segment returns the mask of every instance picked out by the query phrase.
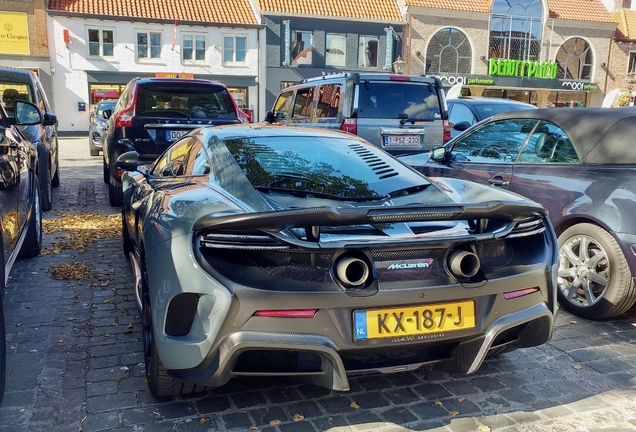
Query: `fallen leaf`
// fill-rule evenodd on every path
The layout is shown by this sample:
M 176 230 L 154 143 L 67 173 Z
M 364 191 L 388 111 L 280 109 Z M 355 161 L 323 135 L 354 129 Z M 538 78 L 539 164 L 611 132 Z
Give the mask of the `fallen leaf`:
M 300 421 L 304 419 L 304 416 L 300 414 L 297 413 L 292 416 L 292 420 L 296 422 Z
M 50 276 L 54 279 L 59 280 L 83 280 L 97 277 L 97 272 L 83 263 L 75 262 L 68 264 L 60 264 L 52 267 Z
M 111 379 L 111 380 L 119 382 L 120 381 L 122 381 L 122 378 L 118 377 L 115 377 Z
M 110 298 L 106 300 L 105 299 L 104 303 L 114 303 L 114 298 Z
M 16 323 L 16 327 L 19 327 L 23 324 L 20 323 Z
M 465 399 L 461 397 L 457 399 L 459 402 L 463 402 Z
M 33 307 L 30 305 L 28 305 L 25 307 L 30 309 Z
M 443 405 L 441 401 L 437 400 L 433 402 L 433 405 L 436 406 L 441 406 Z
M 574 320 L 569 321 L 570 324 L 578 324 L 578 322 Z
M 350 405 L 351 408 L 355 409 L 359 409 L 360 407 L 356 402 L 352 402 Z
M 478 431 L 483 432 L 491 432 L 492 428 L 489 426 L 484 425 L 480 425 L 477 429 Z
M 459 415 L 459 412 L 455 411 L 451 411 L 450 414 L 451 416 L 455 416 Z
M 209 421 L 209 418 L 205 418 L 204 417 L 200 418 L 199 423 L 201 425 L 202 425 Z
M 67 321 L 73 321 L 76 319 L 73 317 L 69 317 L 68 316 Z
M 249 428 L 250 431 L 255 431 L 259 430 L 258 427 L 254 426 L 251 425 Z
M 118 326 L 120 325 L 116 322 L 114 322 L 110 325 L 114 326 Z
M 105 335 L 104 333 L 104 337 L 110 337 L 110 334 L 106 333 Z
M 56 343 L 64 343 L 64 340 L 60 339 L 56 341 L 58 342 Z
M 583 366 L 579 364 L 575 364 L 574 366 L 573 364 L 573 368 L 577 370 L 579 370 L 583 368 Z
M 272 419 L 269 423 L 270 426 L 278 426 L 282 424 L 282 421 L 281 421 L 277 419 L 273 420 Z

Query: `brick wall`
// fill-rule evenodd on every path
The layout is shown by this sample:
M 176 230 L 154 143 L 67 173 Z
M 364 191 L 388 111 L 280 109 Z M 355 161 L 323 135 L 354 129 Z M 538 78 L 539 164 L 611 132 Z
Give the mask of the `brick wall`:
M 0 0 L 0 11 L 11 12 L 26 12 L 28 25 L 30 52 L 31 56 L 44 57 L 49 57 L 46 24 L 46 14 L 45 10 L 46 4 L 46 0 Z
M 635 91 L 636 87 L 636 83 L 630 83 L 629 81 L 634 80 L 636 77 L 627 75 L 628 61 L 630 51 L 636 51 L 636 41 L 614 41 L 612 47 L 610 65 L 607 82 L 607 90 L 608 92 L 614 89 L 618 88 L 621 93 Z M 633 88 L 629 89 L 630 84 Z

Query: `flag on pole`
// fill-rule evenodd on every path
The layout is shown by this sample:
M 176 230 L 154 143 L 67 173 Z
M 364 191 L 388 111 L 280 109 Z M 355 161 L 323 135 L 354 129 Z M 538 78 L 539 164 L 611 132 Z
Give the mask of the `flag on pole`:
M 172 44 L 172 50 L 174 50 L 176 44 L 177 38 L 177 19 L 175 19 L 174 24 L 174 28 Z

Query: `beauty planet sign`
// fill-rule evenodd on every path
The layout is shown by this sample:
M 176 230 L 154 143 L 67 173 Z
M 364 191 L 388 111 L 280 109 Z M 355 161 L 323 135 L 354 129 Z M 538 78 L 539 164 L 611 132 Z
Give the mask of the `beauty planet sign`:
M 490 58 L 488 70 L 489 75 L 494 76 L 521 77 L 552 79 L 556 78 L 557 74 L 557 66 L 556 62 L 525 61 L 521 60 L 503 59 Z
M 0 12 L 0 53 L 7 54 L 17 54 L 30 55 L 30 50 L 27 17 L 27 13 L 15 12 Z

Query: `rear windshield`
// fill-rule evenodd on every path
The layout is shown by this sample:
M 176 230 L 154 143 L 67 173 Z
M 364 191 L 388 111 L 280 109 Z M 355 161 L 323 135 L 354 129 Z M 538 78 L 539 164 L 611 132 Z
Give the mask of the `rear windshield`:
M 474 107 L 478 114 L 480 119 L 484 119 L 499 113 L 518 110 L 532 109 L 535 107 L 526 105 L 514 104 L 499 103 L 493 104 L 483 104 L 475 104 Z
M 194 119 L 198 118 L 205 119 L 237 119 L 231 97 L 226 88 L 215 85 L 198 84 L 183 82 L 185 83 L 153 83 L 139 84 L 136 109 L 139 115 Z
M 440 103 L 436 90 L 433 86 L 412 82 L 372 82 L 367 85 L 363 82 L 359 86 L 358 118 L 397 119 L 399 114 L 407 114 L 409 119 L 422 120 L 441 120 Z
M 272 188 L 332 195 L 338 198 L 376 199 L 394 195 L 398 191 L 430 184 L 427 179 L 415 173 L 379 150 L 365 146 L 347 139 L 319 137 L 261 137 L 254 139 L 226 139 L 225 143 L 252 186 L 258 188 Z

